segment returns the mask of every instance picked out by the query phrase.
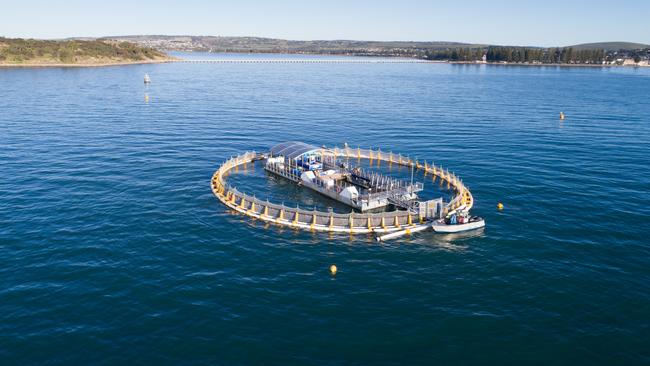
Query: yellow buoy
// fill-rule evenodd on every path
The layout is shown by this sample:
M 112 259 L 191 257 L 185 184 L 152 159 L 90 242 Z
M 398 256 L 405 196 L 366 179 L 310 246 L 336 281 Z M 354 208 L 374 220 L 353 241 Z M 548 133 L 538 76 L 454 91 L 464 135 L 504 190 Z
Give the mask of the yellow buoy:
M 497 205 L 497 209 L 499 210 L 503 210 L 504 206 L 500 201 Z
M 331 275 L 336 275 L 337 271 L 337 266 L 333 264 L 329 267 Z

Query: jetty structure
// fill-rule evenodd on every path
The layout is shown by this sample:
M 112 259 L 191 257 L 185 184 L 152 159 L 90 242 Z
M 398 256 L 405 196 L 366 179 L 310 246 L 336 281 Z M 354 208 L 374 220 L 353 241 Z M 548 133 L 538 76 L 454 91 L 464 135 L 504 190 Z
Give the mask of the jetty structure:
M 474 199 L 470 191 L 456 175 L 448 170 L 425 161 L 413 160 L 407 156 L 379 150 L 344 147 L 320 147 L 296 141 L 290 141 L 273 146 L 266 153 L 246 152 L 223 162 L 211 178 L 211 187 L 215 196 L 230 209 L 256 219 L 298 229 L 339 233 L 362 234 L 374 234 L 378 240 L 385 240 L 429 229 L 444 232 L 455 232 L 484 226 L 482 219 L 469 216 L 469 210 L 473 207 Z M 352 212 L 345 214 L 328 211 L 311 210 L 274 203 L 240 191 L 226 182 L 226 178 L 231 171 L 260 160 L 264 161 L 264 168 L 267 172 L 287 179 L 305 188 L 310 189 L 350 207 Z M 422 201 L 417 194 L 423 190 L 424 182 L 413 182 L 415 170 L 423 171 L 424 178 L 448 187 L 452 192 L 451 198 L 446 202 L 441 198 Z M 373 161 L 407 167 L 411 170 L 411 181 L 399 180 L 362 167 L 360 163 L 363 159 L 369 160 L 371 166 Z

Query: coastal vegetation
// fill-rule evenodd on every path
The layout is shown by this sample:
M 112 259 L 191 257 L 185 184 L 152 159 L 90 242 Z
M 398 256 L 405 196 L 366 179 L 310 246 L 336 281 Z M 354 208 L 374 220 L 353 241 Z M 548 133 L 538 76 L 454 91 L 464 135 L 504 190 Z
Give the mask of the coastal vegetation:
M 486 53 L 487 61 L 492 62 L 536 63 L 553 64 L 602 64 L 605 59 L 605 51 L 601 49 L 592 49 L 576 50 L 572 47 L 560 48 L 531 48 L 509 47 L 490 47 Z
M 425 51 L 424 58 L 430 60 L 442 60 L 456 62 L 469 62 L 482 61 L 485 55 L 485 62 L 501 63 L 544 64 L 565 64 L 586 65 L 615 64 L 629 58 L 636 63 L 650 58 L 650 48 L 638 49 L 621 49 L 614 51 L 602 49 L 593 49 L 578 47 L 550 48 L 510 47 L 498 46 L 492 46 L 485 48 L 467 48 Z
M 41 40 L 0 38 L 0 64 L 9 65 L 33 64 L 40 65 L 73 64 L 84 65 L 147 62 L 168 59 L 163 52 L 151 48 L 124 41 L 94 40 Z

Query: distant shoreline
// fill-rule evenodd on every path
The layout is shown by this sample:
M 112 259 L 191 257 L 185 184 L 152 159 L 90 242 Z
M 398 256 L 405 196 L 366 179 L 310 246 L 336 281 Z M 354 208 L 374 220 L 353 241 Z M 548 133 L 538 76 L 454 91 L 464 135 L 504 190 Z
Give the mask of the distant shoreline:
M 99 67 L 120 66 L 167 63 L 177 60 L 176 58 L 166 58 L 168 59 L 151 60 L 129 61 L 110 62 L 94 63 L 19 63 L 21 64 L 13 63 L 0 63 L 0 68 L 72 68 L 86 68 Z
M 551 63 L 511 63 L 491 62 L 483 63 L 479 62 L 463 61 L 442 61 L 451 64 L 474 65 L 506 66 L 514 66 L 537 67 L 577 67 L 600 68 L 605 68 L 622 67 L 626 68 L 645 67 L 649 67 L 644 65 L 626 65 L 604 64 L 573 64 Z

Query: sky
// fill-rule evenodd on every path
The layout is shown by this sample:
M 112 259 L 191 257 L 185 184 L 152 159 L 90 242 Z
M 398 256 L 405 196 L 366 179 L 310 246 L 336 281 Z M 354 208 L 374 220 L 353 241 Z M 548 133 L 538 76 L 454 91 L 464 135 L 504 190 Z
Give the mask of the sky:
M 143 34 L 237 36 L 253 36 L 299 40 L 353 39 L 358 40 L 444 41 L 527 46 L 562 46 L 599 41 L 626 41 L 650 44 L 650 0 L 587 1 L 583 0 L 510 1 L 496 0 L 487 1 L 469 0 L 445 1 L 403 0 L 399 1 L 341 0 L 314 1 L 282 0 L 183 0 L 117 0 L 107 1 L 85 0 L 0 0 L 0 37 L 41 38 L 92 37 Z

